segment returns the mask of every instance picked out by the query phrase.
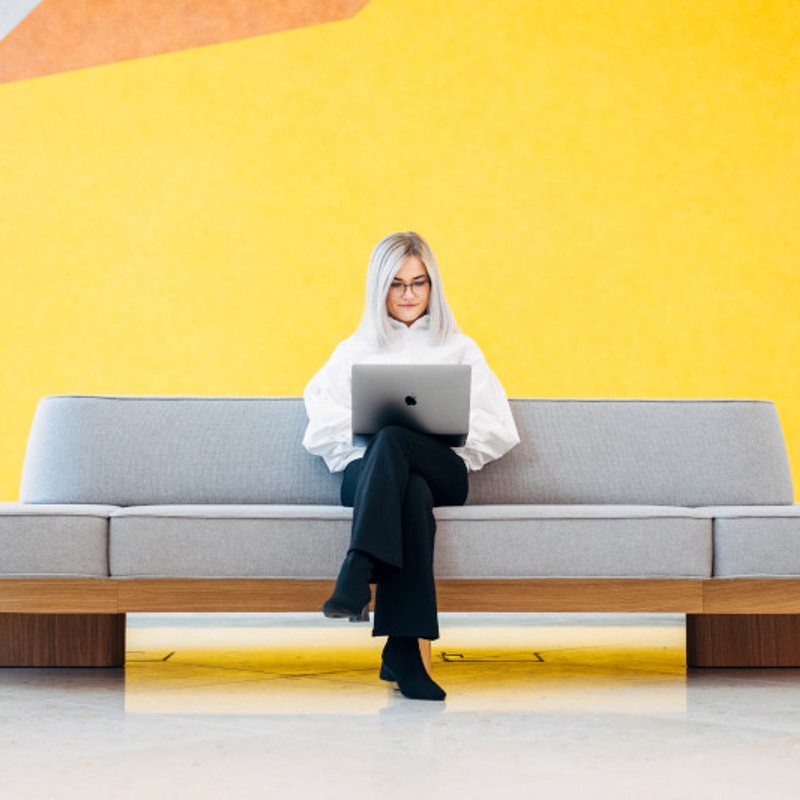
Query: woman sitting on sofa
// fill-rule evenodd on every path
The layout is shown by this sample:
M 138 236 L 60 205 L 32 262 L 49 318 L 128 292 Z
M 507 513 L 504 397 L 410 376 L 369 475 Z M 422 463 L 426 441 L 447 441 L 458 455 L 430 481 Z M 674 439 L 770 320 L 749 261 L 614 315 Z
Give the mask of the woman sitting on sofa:
M 504 390 L 475 343 L 459 331 L 443 291 L 437 263 L 427 242 L 415 232 L 400 232 L 385 237 L 374 247 L 368 267 L 366 303 L 361 324 L 353 335 L 339 344 L 324 367 L 311 379 L 304 394 L 309 423 L 302 443 L 309 452 L 323 457 L 331 472 L 344 471 L 340 502 L 354 509 L 350 545 L 331 596 L 322 609 L 326 617 L 359 617 L 371 598 L 370 583 L 376 584 L 373 636 L 389 636 L 382 654 L 381 678 L 396 682 L 405 697 L 443 701 L 446 693 L 431 679 L 421 659 L 418 639 L 436 640 L 439 635 L 433 568 L 435 524 L 433 506 L 465 504 L 468 491 L 468 474 L 509 451 L 520 440 Z M 356 363 L 411 364 L 469 364 L 472 368 L 469 432 L 465 446 L 452 448 L 426 435 L 396 425 L 383 428 L 364 448 L 352 444 L 350 369 Z

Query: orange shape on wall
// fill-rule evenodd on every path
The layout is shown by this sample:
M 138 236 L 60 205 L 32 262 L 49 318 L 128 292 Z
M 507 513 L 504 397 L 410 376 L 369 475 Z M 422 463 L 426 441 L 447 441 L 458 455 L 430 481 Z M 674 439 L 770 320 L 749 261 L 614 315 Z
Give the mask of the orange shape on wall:
M 30 78 L 214 44 L 312 25 L 341 20 L 354 16 L 370 0 L 135 0 L 45 0 L 0 43 L 0 83 Z

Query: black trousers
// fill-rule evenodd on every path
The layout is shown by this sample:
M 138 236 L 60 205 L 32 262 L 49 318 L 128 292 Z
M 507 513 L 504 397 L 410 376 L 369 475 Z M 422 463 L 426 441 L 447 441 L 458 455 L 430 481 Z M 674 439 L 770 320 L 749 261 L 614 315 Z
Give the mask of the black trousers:
M 390 426 L 383 429 L 371 439 L 363 458 L 350 463 L 346 468 L 341 490 L 341 503 L 354 509 L 350 548 L 369 554 L 377 563 L 373 577 L 376 584 L 373 636 L 393 635 L 435 640 L 439 635 L 433 568 L 433 553 L 436 527 L 433 506 L 465 504 L 468 491 L 468 473 L 464 461 L 449 447 L 429 437 L 398 426 Z

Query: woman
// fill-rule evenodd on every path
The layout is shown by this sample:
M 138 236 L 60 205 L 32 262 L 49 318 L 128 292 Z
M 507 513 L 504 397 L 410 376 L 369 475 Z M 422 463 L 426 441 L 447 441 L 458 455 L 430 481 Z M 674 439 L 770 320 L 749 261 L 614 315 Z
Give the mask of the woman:
M 468 490 L 468 475 L 509 450 L 520 441 L 503 388 L 487 364 L 478 346 L 458 329 L 445 298 L 436 260 L 427 242 L 415 232 L 401 232 L 384 237 L 373 250 L 368 267 L 366 305 L 361 323 L 355 334 L 338 345 L 329 360 L 307 385 L 304 395 L 309 424 L 302 442 L 309 452 L 323 457 L 331 472 L 344 471 L 340 502 L 354 508 L 351 541 L 332 595 L 322 608 L 326 617 L 359 617 L 371 598 L 370 583 L 377 584 L 373 636 L 389 636 L 382 655 L 381 679 L 396 681 L 405 697 L 443 701 L 445 693 L 426 671 L 419 652 L 418 639 L 436 640 L 439 635 L 433 571 L 434 506 L 465 504 Z M 350 375 L 353 363 L 471 364 L 472 368 L 470 428 L 465 446 L 453 449 L 425 435 L 397 426 L 384 427 L 364 448 L 352 444 Z

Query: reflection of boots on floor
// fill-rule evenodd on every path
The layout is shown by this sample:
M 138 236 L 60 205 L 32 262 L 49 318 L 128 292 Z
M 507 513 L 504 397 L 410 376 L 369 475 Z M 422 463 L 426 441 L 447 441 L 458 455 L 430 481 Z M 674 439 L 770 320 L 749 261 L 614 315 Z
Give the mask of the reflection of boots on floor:
M 444 700 L 447 694 L 428 674 L 422 661 L 417 638 L 390 636 L 384 648 L 380 676 L 383 680 L 396 682 L 402 694 L 410 699 L 435 700 Z
M 357 550 L 350 550 L 345 558 L 339 573 L 332 596 L 324 603 L 322 611 L 325 616 L 331 618 L 340 618 L 361 617 L 368 606 L 371 596 L 370 585 L 374 564 L 373 560 L 366 554 Z

